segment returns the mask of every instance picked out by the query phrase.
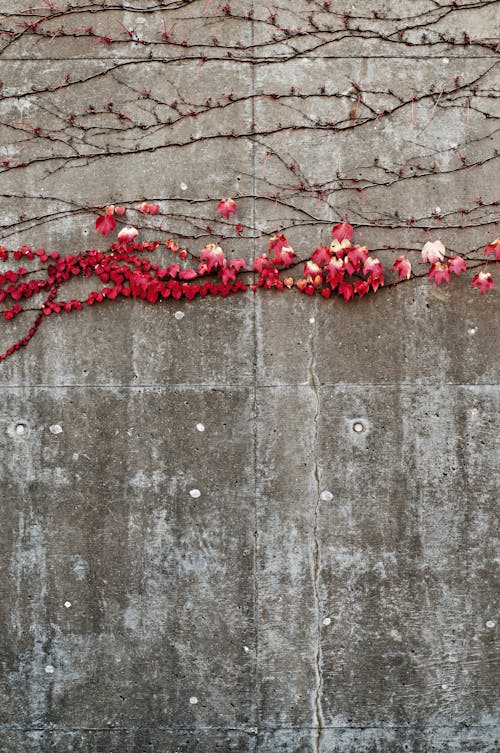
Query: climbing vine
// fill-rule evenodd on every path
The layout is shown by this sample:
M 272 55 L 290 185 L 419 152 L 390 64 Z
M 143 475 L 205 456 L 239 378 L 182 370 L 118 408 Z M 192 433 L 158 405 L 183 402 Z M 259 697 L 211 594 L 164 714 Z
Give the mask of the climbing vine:
M 230 0 L 40 0 L 36 3 L 13 0 L 0 3 L 0 201 L 0 312 L 5 323 L 32 321 L 25 334 L 0 355 L 1 361 L 29 342 L 45 318 L 125 297 L 150 302 L 267 290 L 298 292 L 352 301 L 428 275 L 432 285 L 444 286 L 471 269 L 473 286 L 483 294 L 494 287 L 491 267 L 499 259 L 497 181 L 497 73 L 499 45 L 494 33 L 498 0 L 423 0 L 409 4 L 344 3 L 339 0 L 299 0 L 289 3 Z M 98 244 L 83 240 L 89 213 L 97 211 Z
M 219 243 L 210 242 L 203 247 L 198 257 L 169 237 L 163 242 L 138 240 L 139 231 L 136 227 L 124 225 L 106 250 L 95 248 L 73 254 L 47 253 L 43 247 L 34 249 L 25 245 L 10 253 L 0 245 L 0 261 L 39 262 L 34 270 L 22 265 L 9 268 L 0 274 L 0 302 L 8 306 L 1 311 L 5 320 L 10 321 L 26 311 L 37 311 L 36 319 L 26 334 L 0 355 L 0 362 L 30 342 L 44 318 L 56 314 L 68 313 L 121 297 L 142 299 L 152 304 L 171 298 L 175 300 L 217 295 L 222 296 L 261 288 L 281 291 L 295 287 L 306 295 L 320 294 L 327 299 L 336 294 L 346 301 L 379 291 L 385 283 L 386 271 L 379 259 L 370 255 L 368 247 L 353 243 L 353 227 L 345 221 L 333 226 L 330 244 L 318 246 L 306 259 L 299 259 L 284 234 L 273 235 L 269 240 L 267 251 L 249 263 L 242 258 L 228 258 Z M 462 255 L 449 255 L 440 240 L 426 242 L 421 251 L 422 262 L 428 266 L 427 276 L 438 286 L 449 283 L 453 274 L 458 276 L 467 269 L 467 261 Z M 116 230 L 117 220 L 125 217 L 126 209 L 118 205 L 108 205 L 95 221 L 95 231 L 106 237 Z M 75 277 L 91 278 L 100 284 L 84 297 L 63 298 L 61 289 Z M 396 278 L 389 283 L 393 286 L 414 276 L 410 259 L 400 254 L 390 268 Z M 494 288 L 492 274 L 484 268 L 474 275 L 471 285 L 483 293 Z M 222 199 L 216 211 L 227 219 L 238 210 L 234 199 Z M 500 237 L 485 246 L 484 253 L 495 261 L 500 261 Z M 173 264 L 152 260 L 149 255 L 161 248 L 176 258 Z M 153 216 L 159 213 L 159 205 L 141 201 L 137 208 L 140 213 Z M 43 299 L 38 307 L 26 303 L 37 296 Z M 303 265 L 301 277 L 291 275 L 291 271 Z M 253 274 L 250 284 L 243 279 L 249 271 Z

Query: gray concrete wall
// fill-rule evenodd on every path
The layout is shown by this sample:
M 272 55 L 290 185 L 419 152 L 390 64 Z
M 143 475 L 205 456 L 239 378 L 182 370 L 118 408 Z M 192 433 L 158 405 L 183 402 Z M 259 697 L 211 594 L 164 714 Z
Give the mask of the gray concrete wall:
M 498 297 L 471 289 L 469 279 L 438 288 L 422 277 L 351 303 L 276 291 L 157 305 L 126 299 L 45 321 L 30 345 L 0 365 L 1 538 L 0 753 L 404 753 L 492 753 L 498 750 L 498 518 Z M 347 215 L 357 234 L 389 267 L 396 254 L 406 252 L 420 275 L 419 250 L 429 234 L 471 258 L 497 235 L 497 2 L 313 2 L 267 3 L 148 0 L 90 2 L 1 0 L 1 243 L 11 248 L 22 242 L 68 252 L 105 243 L 93 233 L 95 210 L 114 200 L 128 207 L 127 219 L 147 237 L 170 235 L 196 253 L 211 238 L 220 237 L 226 251 L 249 258 L 265 251 L 268 234 L 283 229 L 301 259 L 329 236 L 331 225 Z M 243 234 L 216 218 L 217 200 L 235 196 Z M 0 326 L 1 351 L 28 329 L 30 313 Z M 142 198 L 158 201 L 162 212 L 152 219 L 133 210 Z

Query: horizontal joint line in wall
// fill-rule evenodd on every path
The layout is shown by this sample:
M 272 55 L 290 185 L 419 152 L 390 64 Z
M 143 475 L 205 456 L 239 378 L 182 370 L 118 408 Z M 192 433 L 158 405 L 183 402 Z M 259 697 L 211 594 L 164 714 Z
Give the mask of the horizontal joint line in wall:
M 164 391 L 179 389 L 201 389 L 222 391 L 238 389 L 243 390 L 289 388 L 310 388 L 309 381 L 286 383 L 254 384 L 249 378 L 248 383 L 241 382 L 233 383 L 209 383 L 183 382 L 135 384 L 95 384 L 91 383 L 77 384 L 25 384 L 21 385 L 9 384 L 0 385 L 0 390 L 11 390 L 42 389 L 47 390 L 70 389 L 91 389 L 133 391 L 141 390 Z M 414 389 L 418 388 L 433 389 L 437 387 L 475 388 L 500 387 L 500 383 L 494 382 L 434 382 L 426 380 L 421 382 L 394 382 L 390 383 L 374 382 L 325 382 L 320 384 L 318 388 L 356 388 L 373 387 L 379 389 L 391 388 Z
M 135 733 L 140 730 L 145 731 L 195 732 L 215 730 L 226 732 L 232 732 L 255 734 L 254 729 L 250 731 L 248 727 L 214 726 L 196 725 L 198 726 L 140 725 L 127 727 L 123 726 L 106 726 L 102 727 L 80 726 L 65 727 L 59 726 L 39 727 L 41 726 L 25 727 L 10 725 L 0 725 L 0 732 L 42 732 L 46 733 L 97 732 L 130 732 Z M 321 729 L 326 730 L 393 730 L 391 729 L 414 731 L 457 729 L 494 729 L 498 726 L 494 723 L 473 724 L 457 723 L 458 724 L 410 725 L 401 724 L 363 725 L 322 725 Z M 305 730 L 315 729 L 318 727 L 309 725 L 285 726 L 261 725 L 257 728 L 259 732 L 271 732 Z

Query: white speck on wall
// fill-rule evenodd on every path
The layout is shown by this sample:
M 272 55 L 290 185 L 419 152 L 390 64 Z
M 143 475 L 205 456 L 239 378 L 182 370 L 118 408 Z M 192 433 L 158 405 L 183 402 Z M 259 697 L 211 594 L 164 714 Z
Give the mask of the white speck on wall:
M 64 607 L 67 609 L 69 609 L 72 605 L 70 601 L 65 601 L 64 603 Z
M 443 64 L 445 65 L 449 64 L 449 59 L 445 57 L 445 58 L 442 59 Z
M 314 317 L 310 317 L 309 319 L 309 323 L 312 324 L 316 323 L 315 322 L 315 318 Z
M 129 605 L 124 612 L 124 623 L 126 628 L 130 630 L 135 631 L 139 629 L 141 622 L 141 615 L 139 609 L 133 605 Z
M 486 627 L 490 629 L 494 628 L 496 623 L 492 620 L 488 620 L 486 623 Z
M 441 207 L 437 206 L 435 209 L 435 213 L 437 214 L 440 214 L 442 210 Z
M 446 684 L 442 684 L 441 687 L 443 690 L 447 690 L 448 689 L 448 685 Z
M 79 555 L 75 555 L 72 559 L 74 564 L 72 569 L 75 576 L 78 581 L 82 581 L 87 577 L 89 570 L 89 564 L 84 558 Z
M 45 673 L 48 674 L 52 674 L 56 671 L 55 670 L 54 666 L 49 664 L 45 666 Z
M 55 435 L 59 434 L 63 432 L 62 426 L 58 424 L 54 424 L 49 427 L 49 431 L 53 434 Z
M 323 490 L 320 495 L 320 500 L 328 502 L 333 500 L 333 494 L 328 490 Z
M 248 646 L 244 645 L 246 646 L 243 646 L 243 649 L 245 653 L 249 653 L 250 650 Z
M 198 489 L 191 489 L 189 493 L 191 497 L 196 499 L 200 497 L 201 495 L 201 491 Z
M 182 311 L 176 311 L 174 315 L 175 319 L 179 321 L 183 319 L 185 315 Z
M 180 187 L 182 191 L 186 191 L 188 188 L 187 184 L 183 182 L 181 182 Z
M 329 626 L 331 623 L 331 619 L 330 617 L 326 617 L 322 620 L 322 624 L 325 626 Z
M 26 426 L 23 424 L 18 424 L 15 430 L 17 435 L 21 436 L 25 434 L 26 432 Z
M 192 696 L 191 698 L 190 696 L 189 702 L 191 705 L 195 705 L 198 704 L 198 699 L 196 696 Z
M 468 334 L 470 335 L 474 335 L 477 331 L 477 327 L 470 327 L 468 330 Z
M 197 423 L 196 426 L 197 431 L 202 432 L 206 431 L 205 430 L 205 427 L 203 423 Z

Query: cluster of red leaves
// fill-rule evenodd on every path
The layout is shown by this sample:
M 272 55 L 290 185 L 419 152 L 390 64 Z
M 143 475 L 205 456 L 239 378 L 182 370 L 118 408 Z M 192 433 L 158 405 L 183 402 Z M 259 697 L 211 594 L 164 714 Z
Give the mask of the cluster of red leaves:
M 0 245 L 0 262 L 7 262 L 10 256 L 19 262 L 38 261 L 41 267 L 31 271 L 25 266 L 0 272 L 0 304 L 6 302 L 9 306 L 0 312 L 6 320 L 12 320 L 22 312 L 29 310 L 38 312 L 34 323 L 25 335 L 0 355 L 0 362 L 29 342 L 45 317 L 55 314 L 66 313 L 119 297 L 138 298 L 153 303 L 170 298 L 191 300 L 198 296 L 215 295 L 223 296 L 247 290 L 247 285 L 237 276 L 249 268 L 242 258 L 227 259 L 221 247 L 215 243 L 206 244 L 201 251 L 195 267 L 182 268 L 178 262 L 163 267 L 143 254 L 157 250 L 160 242 L 137 242 L 138 230 L 134 227 L 123 227 L 107 251 L 93 249 L 65 256 L 39 248 L 24 246 L 10 253 Z M 270 237 L 267 252 L 256 258 L 250 268 L 257 276 L 250 286 L 253 291 L 258 288 L 283 290 L 295 286 L 308 296 L 318 292 L 327 299 L 334 293 L 348 301 L 355 296 L 364 297 L 370 290 L 376 292 L 384 283 L 384 271 L 380 261 L 370 256 L 367 248 L 353 243 L 353 228 L 345 221 L 332 228 L 332 240 L 329 246 L 319 246 L 305 262 L 303 276 L 296 281 L 290 276 L 282 277 L 282 273 L 297 263 L 295 254 L 284 234 Z M 441 241 L 427 242 L 422 249 L 422 261 L 429 265 L 428 276 L 438 285 L 449 282 L 452 274 L 458 275 L 467 268 L 466 260 L 458 256 L 448 257 Z M 57 298 L 60 287 L 78 276 L 98 279 L 101 285 L 84 299 L 61 300 Z M 126 208 L 110 204 L 97 219 L 95 225 L 96 231 L 106 236 L 116 228 L 116 217 L 123 217 Z M 401 255 L 393 264 L 392 271 L 397 273 L 399 280 L 408 279 L 412 276 L 411 262 Z M 483 293 L 494 287 L 492 276 L 488 271 L 479 271 L 471 283 Z M 237 209 L 233 199 L 224 199 L 217 205 L 217 213 L 228 219 Z M 171 239 L 167 239 L 164 246 L 183 262 L 189 253 Z M 500 237 L 485 247 L 485 253 L 500 261 Z M 143 214 L 156 215 L 160 205 L 143 202 L 136 209 Z M 42 294 L 42 303 L 32 308 L 21 303 Z M 241 232 L 241 225 L 236 225 L 237 232 Z
M 376 292 L 384 283 L 384 272 L 381 262 L 376 258 L 372 258 L 365 246 L 352 245 L 353 229 L 348 223 L 344 222 L 334 226 L 332 233 L 332 241 L 330 246 L 319 246 L 305 265 L 303 278 L 299 279 L 296 284 L 299 290 L 311 296 L 318 289 L 324 297 L 329 298 L 334 291 L 348 301 L 356 295 L 362 297 L 372 290 Z

